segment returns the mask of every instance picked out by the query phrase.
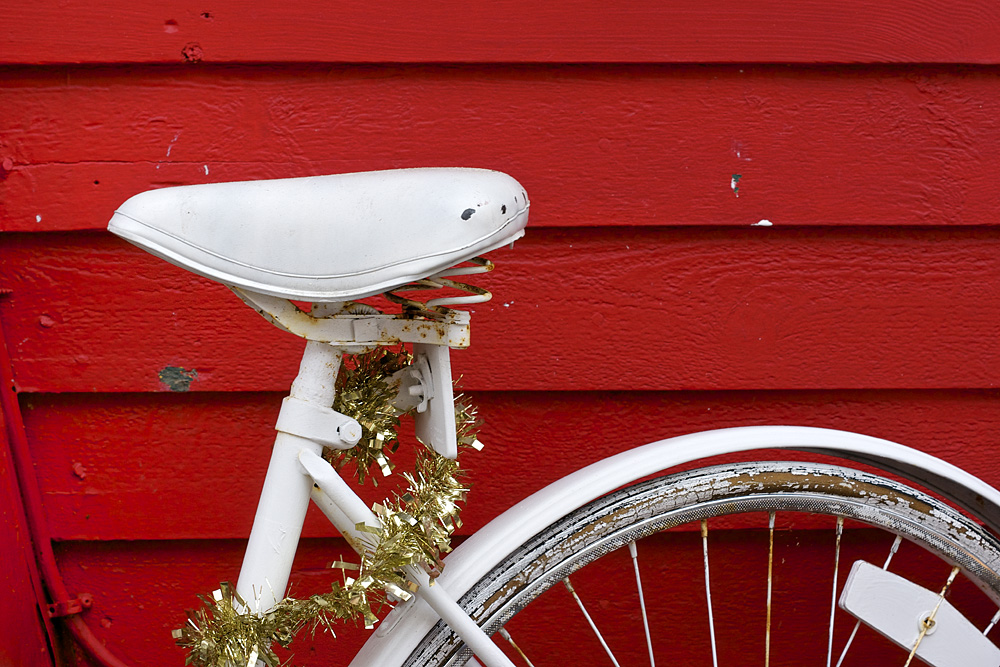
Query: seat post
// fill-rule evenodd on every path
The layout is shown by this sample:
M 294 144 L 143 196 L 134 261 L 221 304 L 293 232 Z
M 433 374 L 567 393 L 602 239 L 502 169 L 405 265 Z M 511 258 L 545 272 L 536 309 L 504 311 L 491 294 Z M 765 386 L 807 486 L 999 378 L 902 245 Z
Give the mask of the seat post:
M 304 449 L 320 455 L 323 446 L 306 438 L 279 431 L 276 437 L 236 590 L 250 607 L 250 611 L 260 613 L 268 610 L 284 597 L 314 482 L 299 465 L 298 454 Z M 334 401 L 335 383 L 341 355 L 341 350 L 326 343 L 309 340 L 306 345 L 298 375 L 292 384 L 290 395 L 294 398 L 328 409 Z

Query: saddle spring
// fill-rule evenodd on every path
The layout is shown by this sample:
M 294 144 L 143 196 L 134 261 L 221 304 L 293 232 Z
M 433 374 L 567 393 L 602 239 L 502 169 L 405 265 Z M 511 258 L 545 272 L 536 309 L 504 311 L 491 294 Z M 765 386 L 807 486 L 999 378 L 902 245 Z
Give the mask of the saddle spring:
M 487 273 L 494 269 L 494 263 L 483 257 L 474 257 L 460 264 L 422 279 L 395 288 L 384 293 L 386 299 L 401 306 L 405 314 L 426 317 L 430 319 L 442 319 L 452 305 L 465 305 L 486 302 L 492 299 L 492 293 L 483 288 L 450 279 L 455 276 L 463 276 Z M 468 293 L 465 295 L 456 295 L 434 298 L 423 301 L 398 295 L 394 292 L 435 290 L 446 288 Z

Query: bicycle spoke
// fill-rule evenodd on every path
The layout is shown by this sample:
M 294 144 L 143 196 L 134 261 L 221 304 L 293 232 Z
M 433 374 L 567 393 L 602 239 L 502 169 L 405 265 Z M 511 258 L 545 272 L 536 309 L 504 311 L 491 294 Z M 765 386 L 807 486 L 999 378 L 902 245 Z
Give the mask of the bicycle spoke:
M 582 613 L 615 667 L 620 667 L 620 665 L 610 649 L 596 625 L 587 611 L 582 601 L 571 584 L 569 578 L 567 577 L 563 579 L 563 583 L 574 599 Z
M 909 667 L 923 639 L 929 630 L 935 625 L 935 617 L 950 587 L 960 570 L 959 566 L 954 566 L 938 597 L 937 603 L 926 619 L 921 620 L 922 628 L 911 650 L 904 667 Z
M 842 652 L 837 663 L 836 667 L 841 667 L 846 655 L 854 640 L 862 621 L 857 620 Z M 897 535 L 894 540 L 893 544 L 883 566 L 882 570 L 887 570 L 902 541 L 902 537 Z
M 835 556 L 833 581 L 830 612 L 828 643 L 827 667 L 830 667 L 832 659 L 832 651 L 838 584 L 839 565 L 841 542 L 843 531 L 843 517 L 837 516 L 836 533 Z
M 707 519 L 701 520 L 701 531 L 703 547 L 704 561 L 704 574 L 711 644 L 713 667 L 718 667 L 717 651 L 715 633 L 711 594 L 710 578 L 709 573 L 708 539 L 708 530 Z
M 646 640 L 649 657 L 650 667 L 655 667 L 655 663 L 647 614 L 643 592 L 635 541 L 628 542 L 628 549 L 633 563 L 635 574 Z
M 503 639 L 505 639 L 511 646 L 521 657 L 529 667 L 534 667 L 534 665 L 519 646 L 515 642 L 505 627 L 501 627 L 499 632 Z
M 989 634 L 989 633 L 993 628 L 1000 620 L 1000 610 L 998 610 L 982 633 L 984 636 Z
M 568 623 L 584 633 L 580 620 L 586 621 L 598 642 L 570 635 L 570 645 L 539 651 L 520 630 L 508 623 L 517 650 L 510 644 L 503 649 L 520 667 L 541 666 L 546 654 L 558 664 L 571 664 L 589 644 L 594 664 L 664 667 L 675 658 L 703 667 L 723 667 L 725 654 L 752 664 L 762 657 L 752 646 L 761 640 L 752 635 L 763 619 L 767 635 L 756 650 L 765 649 L 767 667 L 813 655 L 813 667 L 884 662 L 902 667 L 922 630 L 921 621 L 933 621 L 908 666 L 915 667 L 943 642 L 947 655 L 938 662 L 958 665 L 982 646 L 988 653 L 986 660 L 970 659 L 967 664 L 1000 665 L 994 660 L 996 626 L 987 628 L 998 604 L 972 628 L 967 621 L 952 625 L 953 608 L 944 600 L 932 618 L 929 618 L 953 564 L 968 556 L 971 545 L 975 559 L 967 574 L 971 583 L 994 592 L 992 568 L 979 577 L 978 564 L 1000 560 L 1000 548 L 984 538 L 973 543 L 961 539 L 978 527 L 950 508 L 915 491 L 908 494 L 897 483 L 862 472 L 816 466 L 824 475 L 797 463 L 749 463 L 734 470 L 754 473 L 744 491 L 732 486 L 734 467 L 720 467 L 642 482 L 568 516 L 531 540 L 521 557 L 482 575 L 469 607 L 483 611 L 478 620 L 495 630 L 501 643 L 500 627 L 511 609 L 533 601 L 544 583 L 562 581 L 568 571 L 567 589 L 584 617 Z M 669 545 L 687 545 L 686 549 L 702 547 L 703 591 L 694 591 L 694 599 L 676 588 L 690 573 L 670 571 L 687 556 L 671 559 L 664 566 L 662 585 L 672 590 L 666 599 L 653 598 L 650 559 L 654 555 L 645 541 L 640 563 L 638 541 L 664 530 Z M 927 553 L 948 564 L 926 571 L 931 576 L 942 576 L 928 591 L 910 580 L 889 572 L 899 570 L 906 550 L 901 538 L 912 539 L 912 549 L 941 542 L 947 548 Z M 434 634 L 435 643 L 413 654 L 413 664 L 436 664 L 430 658 L 446 661 L 453 655 L 453 637 L 446 629 Z M 986 600 L 957 576 L 945 596 L 964 587 L 955 602 L 975 619 Z M 715 603 L 723 604 L 716 587 L 727 583 L 725 594 L 733 592 L 735 608 L 765 602 L 765 620 L 745 607 L 735 618 L 720 607 L 719 628 L 715 624 Z M 538 600 L 535 610 L 542 617 L 535 630 L 547 646 L 554 639 L 544 625 L 552 622 L 549 597 Z M 643 614 L 645 645 L 624 635 L 638 630 L 636 609 Z M 818 624 L 827 623 L 826 661 L 822 663 Z M 793 517 L 818 514 L 828 516 L 814 533 L 812 519 L 801 522 Z M 674 620 L 669 635 L 655 609 L 656 603 Z M 880 536 L 854 529 L 856 521 L 885 531 Z M 733 511 L 750 521 L 734 521 L 734 535 L 728 534 Z M 727 550 L 726 569 L 712 550 Z M 782 512 L 781 544 L 778 543 L 777 513 Z M 676 525 L 696 528 L 701 534 L 673 529 Z M 617 623 L 605 614 L 604 606 L 626 624 Z M 540 616 L 524 617 L 525 627 L 531 627 Z M 731 551 L 724 546 L 752 534 Z M 841 598 L 854 619 L 840 613 Z M 769 542 L 767 555 L 759 552 L 765 538 Z M 853 553 L 867 551 L 869 557 L 859 560 Z M 591 577 L 592 593 L 580 576 Z M 713 526 L 727 534 L 708 535 Z M 612 598 L 611 586 L 618 585 L 617 597 Z M 824 585 L 822 571 L 831 567 Z
M 774 536 L 775 518 L 775 511 L 769 512 L 769 545 L 768 564 L 767 583 L 766 616 L 765 655 L 765 667 L 769 667 L 770 647 L 771 617 L 772 595 L 773 569 Z

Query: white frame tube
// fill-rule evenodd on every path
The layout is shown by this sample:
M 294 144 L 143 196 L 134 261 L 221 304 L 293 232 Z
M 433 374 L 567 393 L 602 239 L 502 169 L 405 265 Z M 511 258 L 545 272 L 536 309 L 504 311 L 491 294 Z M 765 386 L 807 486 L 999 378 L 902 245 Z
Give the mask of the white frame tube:
M 361 523 L 378 527 L 379 519 L 320 455 L 324 447 L 309 439 L 278 431 L 236 590 L 254 613 L 264 613 L 284 597 L 310 498 L 315 496 L 317 503 L 338 530 L 357 548 L 367 538 L 354 527 Z M 502 651 L 459 606 L 442 586 L 434 584 L 423 571 L 411 566 L 406 569 L 409 577 L 419 585 L 416 595 L 423 599 L 445 620 L 488 667 L 514 667 Z M 298 375 L 292 386 L 291 397 L 328 409 L 335 399 L 334 387 L 341 354 L 340 350 L 324 343 L 308 341 Z M 288 430 L 299 430 L 292 425 Z
M 299 453 L 306 450 L 318 455 L 323 447 L 307 439 L 278 431 L 238 580 L 237 591 L 254 612 L 260 613 L 270 608 L 284 597 L 308 506 L 313 484 L 299 464 Z M 327 344 L 308 341 L 304 352 L 299 374 L 292 385 L 291 396 L 304 401 L 327 407 L 333 404 L 335 380 L 340 361 L 340 351 Z
M 406 572 L 410 580 L 418 584 L 416 595 L 427 603 L 456 633 L 488 667 L 515 667 L 502 651 L 461 608 L 442 586 L 431 581 L 427 574 L 415 566 L 406 566 Z M 322 500 L 321 509 L 336 526 L 347 524 L 352 528 L 345 528 L 350 541 L 365 539 L 352 526 L 363 523 L 373 526 L 379 525 L 379 520 L 338 474 L 321 457 L 304 450 L 299 455 L 301 464 L 319 487 L 320 493 L 314 493 L 318 500 Z

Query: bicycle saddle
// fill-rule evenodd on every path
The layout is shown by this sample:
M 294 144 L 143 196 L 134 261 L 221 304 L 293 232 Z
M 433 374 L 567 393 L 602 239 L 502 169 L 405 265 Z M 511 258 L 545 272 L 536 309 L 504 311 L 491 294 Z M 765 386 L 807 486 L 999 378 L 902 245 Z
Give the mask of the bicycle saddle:
M 507 174 L 481 169 L 429 168 L 381 171 L 312 177 L 182 186 L 144 192 L 124 202 L 109 222 L 109 231 L 174 264 L 219 282 L 278 297 L 319 302 L 351 300 L 377 294 L 414 280 L 421 279 L 522 237 L 528 217 L 529 202 L 523 188 Z

